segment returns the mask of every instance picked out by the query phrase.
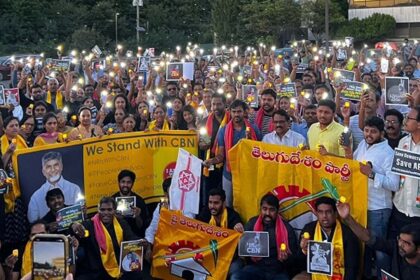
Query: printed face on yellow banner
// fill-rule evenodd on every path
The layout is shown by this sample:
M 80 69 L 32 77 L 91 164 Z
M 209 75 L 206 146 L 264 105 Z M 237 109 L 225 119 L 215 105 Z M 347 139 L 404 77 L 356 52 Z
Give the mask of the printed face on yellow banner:
M 42 172 L 42 156 L 52 151 L 60 153 L 63 164 L 62 177 L 80 187 L 86 201 L 87 207 L 96 210 L 96 206 L 101 197 L 111 195 L 119 191 L 118 176 L 119 172 L 124 169 L 132 170 L 137 176 L 132 190 L 144 198 L 148 202 L 158 201 L 159 197 L 163 194 L 161 185 L 164 179 L 171 176 L 175 167 L 179 148 L 183 148 L 196 156 L 198 143 L 197 135 L 192 132 L 166 131 L 164 132 L 140 132 L 125 134 L 118 134 L 49 146 L 44 146 L 16 151 L 13 159 L 24 201 L 29 202 L 33 193 L 45 183 L 46 179 Z
M 351 204 L 352 212 L 356 219 L 364 225 L 366 224 L 367 201 L 367 177 L 360 173 L 359 162 L 342 158 L 329 156 L 322 156 L 316 151 L 302 151 L 297 148 L 286 147 L 247 140 L 243 140 L 230 151 L 230 156 L 233 180 L 234 202 L 235 209 L 247 220 L 259 212 L 259 200 L 264 194 L 271 192 L 279 198 L 281 215 L 288 220 L 295 228 L 299 228 L 308 222 L 314 220 L 314 206 L 316 199 L 322 196 L 330 196 L 338 201 L 342 195 Z
M 160 220 L 153 248 L 153 259 L 152 276 L 161 279 L 178 279 L 183 278 L 189 275 L 195 279 L 226 279 L 230 264 L 240 236 L 238 232 L 209 225 L 186 217 L 180 214 L 180 212 L 162 209 L 160 213 Z

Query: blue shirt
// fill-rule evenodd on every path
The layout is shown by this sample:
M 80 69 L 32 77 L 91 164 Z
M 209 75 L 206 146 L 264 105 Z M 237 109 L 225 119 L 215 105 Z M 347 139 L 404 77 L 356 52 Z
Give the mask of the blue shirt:
M 244 125 L 241 131 L 238 131 L 234 129 L 233 141 L 233 145 L 232 147 L 238 143 L 240 139 L 246 138 L 246 126 Z M 218 135 L 218 139 L 217 139 L 219 147 L 225 147 L 225 141 L 224 141 L 226 125 L 225 127 L 220 128 Z M 223 170 L 223 176 L 231 181 L 232 177 L 231 172 L 226 171 L 226 153 L 228 152 L 225 148 L 225 162 Z M 250 125 L 254 130 L 258 141 L 261 141 L 262 137 L 261 133 L 257 127 L 253 124 L 251 123 Z
M 307 135 L 308 129 L 309 129 L 307 124 L 306 121 L 301 122 L 303 123 L 297 123 L 293 122 L 291 126 L 291 130 L 300 134 L 305 138 L 305 139 L 307 143 Z

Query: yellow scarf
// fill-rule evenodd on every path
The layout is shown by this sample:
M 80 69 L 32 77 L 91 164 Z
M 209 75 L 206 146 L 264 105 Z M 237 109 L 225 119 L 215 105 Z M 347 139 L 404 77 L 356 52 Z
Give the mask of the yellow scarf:
M 5 212 L 8 213 L 13 212 L 14 208 L 14 203 L 16 198 L 20 197 L 21 194 L 20 189 L 17 184 L 16 178 L 11 178 L 12 180 L 12 184 L 11 188 L 8 192 L 4 194 L 5 208 Z M 9 141 L 6 135 L 3 135 L 0 139 L 1 151 L 2 155 L 4 155 L 9 147 Z M 17 148 L 15 149 L 24 149 L 28 148 L 28 147 L 25 140 L 19 135 L 17 135 L 15 139 L 16 139 L 16 144 Z
M 169 124 L 167 120 L 165 118 L 162 129 L 160 130 L 170 130 Z M 151 122 L 150 122 L 149 126 L 149 130 L 151 130 L 155 128 L 156 126 L 156 120 L 155 120 Z
M 31 252 L 32 246 L 32 241 L 29 240 L 26 244 L 22 258 L 22 262 L 21 273 L 23 276 L 31 272 L 32 270 L 32 256 Z
M 220 227 L 225 228 L 229 227 L 228 226 L 228 222 L 227 211 L 226 207 L 225 207 L 221 217 Z M 211 215 L 211 220 L 210 218 L 209 224 L 213 226 L 218 226 L 215 219 L 213 215 Z
M 61 92 L 62 91 L 57 91 L 56 95 L 55 104 L 57 109 L 62 109 L 63 107 L 63 96 Z M 46 102 L 50 104 L 51 104 L 52 100 L 51 92 L 49 91 L 48 90 L 47 95 Z
M 100 249 L 102 263 L 105 269 L 110 276 L 114 278 L 118 278 L 120 274 L 119 267 L 113 246 L 112 240 L 105 226 L 101 222 L 103 233 L 104 231 L 105 237 L 106 247 L 107 249 L 105 253 Z M 113 223 L 115 232 L 117 239 L 117 243 L 120 244 L 123 240 L 123 231 L 117 219 L 114 216 Z
M 333 275 L 332 277 L 324 275 L 318 274 L 312 274 L 312 280 L 328 280 L 332 279 L 336 280 L 340 280 L 344 279 L 345 274 L 344 259 L 344 252 L 343 239 L 341 223 L 337 220 L 335 229 L 334 234 L 332 239 L 333 249 Z M 316 241 L 323 241 L 320 224 L 317 222 L 315 230 L 315 234 L 314 239 Z

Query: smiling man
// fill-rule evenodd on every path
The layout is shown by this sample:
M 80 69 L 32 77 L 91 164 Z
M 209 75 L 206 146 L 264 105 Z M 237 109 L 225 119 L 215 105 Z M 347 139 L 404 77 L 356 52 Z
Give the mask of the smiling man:
M 64 179 L 62 175 L 63 169 L 62 157 L 60 153 L 56 152 L 47 152 L 42 158 L 42 173 L 45 177 L 46 181 L 39 189 L 35 191 L 31 197 L 28 208 L 28 218 L 29 222 L 33 222 L 36 220 L 40 219 L 47 214 L 49 210 L 45 198 L 48 191 L 54 188 L 60 188 L 64 195 L 65 201 L 70 205 L 76 203 L 81 194 L 81 191 L 79 186 Z
M 116 204 L 114 199 L 110 197 L 102 197 L 98 206 L 98 213 L 92 219 L 84 221 L 82 224 L 78 223 L 73 223 L 71 227 L 73 233 L 77 236 L 80 241 L 80 246 L 84 249 L 85 255 L 79 260 L 78 264 L 77 279 L 87 280 L 92 279 L 110 280 L 113 279 L 141 279 L 141 273 L 134 272 L 124 273 L 120 273 L 119 267 L 120 245 L 122 241 L 137 240 L 138 238 L 131 230 L 130 226 L 122 219 L 116 218 Z
M 135 173 L 130 170 L 122 170 L 118 175 L 118 179 L 119 191 L 112 196 L 114 199 L 118 197 L 122 197 L 133 196 L 136 198 L 136 204 L 133 208 L 133 213 L 134 213 L 132 217 L 125 216 L 124 218 L 128 223 L 135 234 L 143 237 L 145 233 L 146 228 L 148 227 L 150 222 L 150 218 L 146 204 L 143 198 L 134 192 L 132 190 L 136 177 Z
M 263 137 L 262 142 L 280 145 L 284 146 L 297 147 L 301 144 L 306 145 L 306 141 L 304 137 L 300 134 L 291 130 L 290 127 L 291 122 L 289 116 L 286 111 L 280 109 L 280 110 L 273 112 L 272 122 L 275 128 L 274 131 L 267 134 Z

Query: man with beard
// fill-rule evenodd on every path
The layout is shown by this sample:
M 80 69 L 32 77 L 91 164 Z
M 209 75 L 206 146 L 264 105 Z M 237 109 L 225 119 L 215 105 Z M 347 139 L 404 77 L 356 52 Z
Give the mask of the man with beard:
M 124 218 L 130 226 L 132 230 L 136 235 L 140 236 L 144 236 L 146 228 L 148 227 L 150 222 L 150 218 L 146 204 L 143 198 L 137 194 L 132 191 L 136 177 L 135 173 L 129 170 L 122 170 L 118 175 L 119 192 L 112 195 L 113 198 L 121 197 L 134 196 L 136 199 L 136 204 L 133 208 L 133 213 L 134 213 L 132 217 L 125 216 Z
M 351 131 L 353 139 L 353 149 L 355 150 L 359 144 L 363 139 L 363 129 L 365 120 L 373 116 L 377 116 L 377 110 L 379 106 L 380 96 L 376 94 L 374 90 L 369 89 L 362 95 L 360 104 L 359 115 L 355 115 L 350 118 L 350 108 L 342 108 L 341 111 L 344 118 L 344 123 L 349 123 L 349 127 Z
M 383 251 L 391 257 L 391 269 L 389 273 L 401 280 L 410 280 L 417 279 L 420 274 L 420 223 L 409 223 L 403 226 L 399 232 L 397 239 L 392 238 L 386 239 L 378 237 L 373 234 L 367 229 L 360 225 L 350 214 L 350 206 L 346 203 L 337 203 L 337 209 L 339 214 L 342 219 L 356 235 L 356 236 L 368 246 L 375 250 Z
M 402 132 L 402 128 L 404 117 L 398 110 L 394 109 L 390 109 L 385 112 L 384 116 L 385 122 L 385 137 L 388 141 L 388 145 L 393 149 L 395 149 L 398 145 L 400 140 L 408 134 Z
M 410 79 L 413 78 L 414 68 L 411 64 L 406 64 L 403 69 L 404 76 L 410 78 Z
M 313 240 L 319 242 L 331 242 L 333 246 L 333 274 L 331 279 L 353 280 L 358 278 L 359 262 L 360 253 L 358 240 L 354 233 L 344 224 L 342 224 L 338 218 L 336 203 L 336 201 L 329 197 L 319 197 L 315 203 L 315 211 L 318 221 L 311 222 L 304 226 L 300 242 L 301 252 L 299 256 L 301 260 L 300 264 L 305 264 L 306 256 L 308 253 L 308 241 Z M 295 280 L 300 279 L 312 279 L 305 271 L 294 278 Z M 303 236 L 305 232 L 309 234 L 309 238 Z M 306 270 L 306 265 L 301 268 Z
M 26 96 L 22 90 L 19 91 L 20 105 L 21 105 L 24 112 L 26 112 L 26 110 L 32 103 L 32 105 L 37 101 L 44 101 L 45 97 L 45 93 L 42 88 L 40 84 L 34 84 L 30 90 L 30 98 L 26 97 Z M 49 111 L 53 111 L 54 109 L 52 105 L 51 104 L 47 104 L 47 110 Z
M 344 130 L 343 126 L 334 121 L 334 116 L 336 107 L 335 103 L 331 100 L 321 100 L 318 105 L 317 112 L 317 118 L 319 122 L 314 124 L 309 128 L 308 133 L 308 140 L 309 146 L 311 150 L 317 150 L 324 155 L 328 154 L 341 156 L 345 155 L 344 149 L 340 145 L 340 137 Z
M 306 142 L 307 140 L 307 136 L 308 130 L 311 126 L 313 124 L 317 122 L 318 122 L 317 115 L 317 108 L 315 105 L 311 104 L 304 108 L 303 115 L 303 119 L 301 123 L 293 122 L 290 129 L 304 136 L 305 140 Z
M 244 230 L 241 219 L 238 213 L 233 209 L 229 207 L 226 207 L 225 201 L 226 199 L 226 195 L 224 191 L 220 188 L 216 188 L 209 191 L 208 206 L 204 207 L 196 218 L 198 220 L 210 224 L 210 225 L 234 230 L 240 233 L 242 233 Z M 242 267 L 242 262 L 235 253 L 235 256 L 231 263 L 229 271 L 230 276 Z
M 204 161 L 202 165 L 208 167 L 222 163 L 224 163 L 223 177 L 222 180 L 223 189 L 225 190 L 227 199 L 225 204 L 230 207 L 233 205 L 232 176 L 230 169 L 230 165 L 228 151 L 242 139 L 261 140 L 261 134 L 257 127 L 244 118 L 245 113 L 247 106 L 245 102 L 241 100 L 236 100 L 231 104 L 230 109 L 231 119 L 227 125 L 219 129 L 219 132 L 217 136 L 218 148 L 218 153 L 213 157 Z
M 116 218 L 116 203 L 112 197 L 102 197 L 98 206 L 98 213 L 92 219 L 84 221 L 82 224 L 78 223 L 73 223 L 71 229 L 80 241 L 80 245 L 84 250 L 85 254 L 78 261 L 77 279 L 85 280 L 92 279 L 112 280 L 113 279 L 141 279 L 141 272 L 124 272 L 121 276 L 119 267 L 120 245 L 122 241 L 138 240 L 138 237 L 131 230 L 130 226 L 122 219 Z
M 269 236 L 269 256 L 265 258 L 252 258 L 244 268 L 232 275 L 231 280 L 245 280 L 249 279 L 272 280 L 285 280 L 289 279 L 288 270 L 295 265 L 294 261 L 297 251 L 297 243 L 295 234 L 293 229 L 279 214 L 279 201 L 277 197 L 270 193 L 263 196 L 260 202 L 260 214 L 250 219 L 245 227 L 245 231 L 251 231 L 268 232 Z
M 199 143 L 200 150 L 205 152 L 204 158 L 207 159 L 213 158 L 217 154 L 219 149 L 217 141 L 217 136 L 220 128 L 224 127 L 230 120 L 230 113 L 226 111 L 226 96 L 218 94 L 213 94 L 211 98 L 211 113 L 207 118 L 203 120 L 206 128 L 207 136 L 210 137 L 210 142 L 206 141 L 201 136 Z M 204 204 L 207 199 L 207 193 L 211 188 L 215 188 L 221 186 L 223 173 L 222 164 L 220 164 L 212 167 L 213 170 L 206 169 L 204 173 L 204 189 L 203 187 L 204 195 Z
M 46 182 L 32 194 L 28 207 L 28 219 L 30 223 L 43 217 L 48 213 L 49 209 L 45 200 L 46 194 L 50 189 L 56 188 L 60 188 L 64 195 L 65 200 L 71 205 L 77 202 L 78 199 L 81 195 L 81 191 L 79 186 L 64 179 L 62 175 L 63 168 L 62 157 L 60 153 L 56 152 L 47 152 L 42 158 L 42 172 L 46 179 Z
M 368 164 L 360 163 L 360 172 L 368 177 L 368 219 L 367 228 L 377 237 L 382 238 L 386 238 L 392 209 L 392 198 L 393 192 L 397 191 L 399 187 L 399 176 L 391 172 L 392 163 L 394 154 L 392 149 L 384 138 L 384 123 L 382 119 L 376 116 L 368 118 L 365 122 L 364 131 L 364 141 L 363 139 L 351 157 L 351 147 L 345 147 L 347 158 L 354 159 L 360 162 L 364 161 Z M 369 277 L 373 268 L 372 257 L 373 255 L 376 261 L 377 275 L 380 279 L 381 268 L 389 272 L 389 259 L 387 255 L 380 251 L 374 252 L 368 249 L 365 254 L 365 275 Z
M 280 145 L 284 146 L 297 147 L 301 144 L 306 146 L 306 141 L 304 137 L 300 134 L 291 130 L 290 127 L 290 118 L 286 111 L 280 109 L 280 110 L 274 112 L 272 118 L 272 123 L 274 124 L 275 130 L 272 132 L 267 134 L 263 137 L 262 142 Z
M 263 136 L 264 136 L 273 130 L 271 120 L 275 109 L 276 97 L 276 93 L 273 89 L 269 88 L 262 91 L 260 95 L 261 97 L 261 108 L 257 112 L 255 118 L 253 122 L 258 128 L 261 132 Z

